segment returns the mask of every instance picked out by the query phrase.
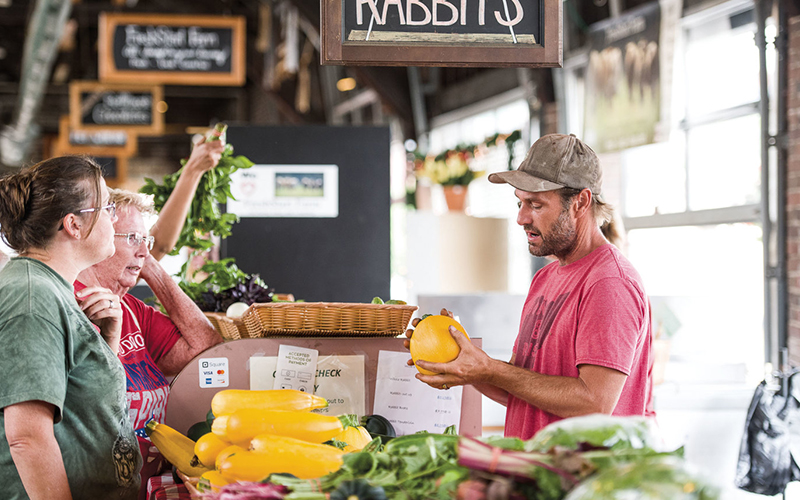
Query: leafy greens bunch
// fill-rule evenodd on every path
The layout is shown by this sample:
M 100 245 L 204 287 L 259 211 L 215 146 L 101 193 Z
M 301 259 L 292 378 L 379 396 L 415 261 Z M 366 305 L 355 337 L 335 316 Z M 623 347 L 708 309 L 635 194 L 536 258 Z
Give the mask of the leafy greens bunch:
M 303 480 L 280 474 L 272 474 L 264 482 L 283 485 L 292 491 L 288 498 L 313 500 L 326 498 L 324 494 L 348 489 L 352 483 L 364 481 L 373 487 L 378 487 L 384 491 L 386 498 L 402 500 L 454 499 L 458 484 L 468 478 L 469 470 L 456 464 L 458 437 L 451 427 L 450 434 L 436 434 L 424 432 L 393 438 L 382 447 L 380 438 L 375 439 L 359 452 L 343 455 L 343 466 L 337 471 L 317 480 Z
M 211 248 L 214 244 L 210 234 L 224 239 L 231 234 L 231 227 L 239 218 L 234 214 L 221 212 L 219 205 L 227 202 L 228 198 L 235 199 L 230 191 L 231 174 L 238 170 L 252 167 L 254 163 L 244 156 L 234 156 L 231 144 L 226 144 L 218 164 L 202 176 L 176 245 L 170 254 L 176 256 L 183 246 L 191 248 L 196 253 L 200 253 Z M 160 212 L 169 197 L 172 193 L 187 161 L 181 160 L 182 167 L 178 172 L 165 176 L 161 184 L 149 178 L 145 178 L 145 185 L 140 189 L 141 193 L 152 195 L 156 211 Z M 226 125 L 219 124 L 205 140 L 224 140 Z
M 214 246 L 214 237 L 223 239 L 231 235 L 232 226 L 239 218 L 233 213 L 222 213 L 220 205 L 234 198 L 230 189 L 231 175 L 238 170 L 252 167 L 254 163 L 244 156 L 234 156 L 232 145 L 226 144 L 217 165 L 203 174 L 197 188 L 181 232 L 171 255 L 177 255 L 182 247 L 191 248 L 189 259 L 179 273 L 180 280 L 179 284 L 184 292 L 205 312 L 225 311 L 233 302 L 244 302 L 248 304 L 271 301 L 273 291 L 265 285 L 258 275 L 249 275 L 243 272 L 233 263 L 234 259 L 230 258 L 217 262 L 206 261 L 203 266 L 188 276 L 188 264 L 195 255 L 201 254 Z M 161 184 L 149 178 L 145 178 L 145 184 L 139 192 L 153 196 L 155 210 L 160 213 L 173 191 L 187 162 L 184 158 L 181 162 L 182 167 L 178 172 L 165 176 Z M 206 141 L 225 141 L 227 125 L 218 123 L 206 136 Z M 207 276 L 197 283 L 195 278 L 199 274 Z
M 258 274 L 249 275 L 240 270 L 232 257 L 215 262 L 207 262 L 197 270 L 196 274 L 201 273 L 207 275 L 201 282 L 186 280 L 179 281 L 179 286 L 198 306 L 204 312 L 226 311 L 229 306 L 236 302 L 243 302 L 250 305 L 256 302 L 263 303 L 272 301 L 273 289 L 268 287 L 260 278 Z M 186 274 L 187 262 L 181 270 L 182 276 Z
M 719 490 L 687 466 L 681 449 L 668 452 L 659 451 L 648 421 L 642 418 L 593 415 L 562 420 L 545 428 L 531 440 L 525 441 L 515 438 L 492 437 L 483 439 L 422 433 L 392 439 L 381 449 L 377 438 L 360 452 L 344 455 L 342 469 L 319 479 L 307 481 L 274 474 L 265 481 L 286 486 L 293 492 L 286 498 L 315 500 L 347 486 L 354 481 L 362 481 L 383 489 L 387 499 L 402 500 L 460 498 L 498 498 L 540 500 L 584 500 L 601 497 L 597 488 L 603 489 L 603 500 L 626 500 L 624 493 L 636 488 L 651 494 L 644 499 L 671 498 L 683 500 L 714 500 L 719 498 Z M 667 496 L 657 496 L 659 492 L 667 492 Z

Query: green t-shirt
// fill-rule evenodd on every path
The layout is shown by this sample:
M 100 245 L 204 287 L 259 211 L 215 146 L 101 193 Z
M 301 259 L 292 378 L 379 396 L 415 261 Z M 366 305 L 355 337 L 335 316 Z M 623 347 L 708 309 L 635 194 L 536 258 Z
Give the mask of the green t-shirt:
M 54 432 L 59 444 L 73 499 L 137 499 L 141 461 L 136 439 L 127 413 L 126 378 L 121 363 L 79 307 L 73 295 L 73 286 L 42 262 L 26 258 L 13 258 L 0 272 L 0 401 L 0 408 L 26 401 L 41 400 L 56 406 Z M 4 417 L 0 415 L 0 496 L 5 499 L 23 499 L 27 496 L 12 459 L 5 433 Z

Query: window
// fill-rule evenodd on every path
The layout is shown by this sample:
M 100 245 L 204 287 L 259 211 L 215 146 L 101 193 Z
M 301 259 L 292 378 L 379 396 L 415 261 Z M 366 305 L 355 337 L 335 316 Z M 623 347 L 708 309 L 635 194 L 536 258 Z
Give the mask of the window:
M 652 301 L 655 329 L 660 325 L 672 341 L 667 381 L 721 382 L 754 384 L 763 378 L 764 352 L 764 272 L 762 233 L 758 215 L 761 201 L 761 136 L 759 55 L 755 40 L 756 28 L 752 4 L 735 0 L 682 19 L 675 45 L 670 98 L 671 130 L 667 141 L 600 156 L 607 174 L 603 189 L 620 208 L 628 231 L 627 249 L 629 257 L 640 272 Z M 580 54 L 565 60 L 564 80 L 566 131 L 580 135 L 583 128 L 584 79 L 589 57 Z M 774 45 L 767 45 L 768 79 L 773 82 Z
M 660 329 L 673 340 L 666 381 L 702 383 L 755 383 L 763 378 L 764 352 L 764 285 L 762 231 L 756 215 L 761 198 L 761 118 L 759 112 L 759 61 L 751 6 L 703 14 L 703 19 L 684 19 L 682 35 L 676 51 L 673 100 L 674 125 L 669 141 L 621 152 L 623 180 L 622 195 L 630 259 L 642 275 L 653 305 L 654 331 Z

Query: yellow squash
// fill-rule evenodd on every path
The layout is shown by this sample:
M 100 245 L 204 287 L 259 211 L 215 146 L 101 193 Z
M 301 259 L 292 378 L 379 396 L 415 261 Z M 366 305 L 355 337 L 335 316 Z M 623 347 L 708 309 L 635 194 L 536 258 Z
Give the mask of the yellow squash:
M 373 440 L 366 428 L 362 426 L 355 427 L 347 427 L 338 435 L 334 438 L 347 444 L 343 450 L 345 453 L 349 453 L 361 450 L 365 446 Z
M 236 390 L 232 389 L 219 391 L 212 399 L 211 406 L 213 413 L 217 417 L 230 414 L 237 410 L 248 408 L 267 410 L 277 410 L 308 411 L 329 406 L 326 399 L 304 392 L 290 389 L 272 390 Z
M 341 432 L 349 421 L 347 416 L 338 417 L 308 412 L 272 410 L 240 409 L 229 415 L 226 432 L 227 439 L 232 443 L 242 446 L 248 446 L 252 438 L 260 434 L 270 434 L 291 437 L 315 443 L 321 443 L 331 439 Z
M 235 453 L 220 462 L 219 471 L 227 481 L 259 481 L 273 473 L 289 473 L 301 479 L 307 479 L 318 478 L 341 468 L 343 451 L 331 446 L 312 443 L 288 437 L 263 434 L 252 439 L 252 451 Z
M 212 432 L 204 435 L 197 440 L 194 447 L 194 456 L 192 460 L 192 465 L 197 465 L 197 462 L 209 468 L 214 468 L 216 458 L 222 450 L 231 445 L 231 443 L 220 438 Z
M 171 463 L 181 472 L 192 477 L 197 477 L 208 471 L 208 468 L 200 466 L 192 466 L 191 462 L 194 455 L 194 450 L 195 442 L 172 428 L 159 423 L 154 420 L 150 420 L 146 425 L 145 429 L 152 442 L 166 459 Z
M 198 483 L 198 490 L 202 492 L 218 492 L 221 488 L 229 483 L 217 470 L 211 470 L 202 475 Z
M 453 326 L 469 338 L 462 326 L 452 318 L 442 315 L 431 315 L 420 321 L 414 329 L 409 348 L 412 359 L 415 364 L 419 360 L 441 363 L 449 362 L 455 359 L 460 352 L 460 348 L 449 332 L 449 327 Z M 417 366 L 419 372 L 426 375 L 434 375 L 435 373 Z
M 212 433 L 222 440 L 227 440 L 227 424 L 229 415 L 224 415 L 222 416 L 217 416 L 212 423 L 211 427 Z
M 235 445 L 231 445 L 222 450 L 218 455 L 215 460 L 215 469 L 219 472 L 221 465 L 222 461 L 223 461 L 234 454 L 248 451 L 247 449 Z

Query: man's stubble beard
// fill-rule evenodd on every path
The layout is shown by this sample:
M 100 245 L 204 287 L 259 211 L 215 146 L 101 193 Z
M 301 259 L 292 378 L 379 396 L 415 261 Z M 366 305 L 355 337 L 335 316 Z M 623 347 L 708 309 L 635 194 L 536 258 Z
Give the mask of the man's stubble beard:
M 576 229 L 574 224 L 570 224 L 569 214 L 569 210 L 562 210 L 557 220 L 551 226 L 546 240 L 543 233 L 539 233 L 542 240 L 542 245 L 535 247 L 529 244 L 529 251 L 533 256 L 543 257 L 552 255 L 558 258 L 569 254 L 574 248 L 576 244 Z M 525 229 L 528 230 L 533 226 L 526 226 Z

